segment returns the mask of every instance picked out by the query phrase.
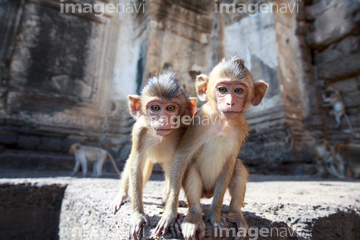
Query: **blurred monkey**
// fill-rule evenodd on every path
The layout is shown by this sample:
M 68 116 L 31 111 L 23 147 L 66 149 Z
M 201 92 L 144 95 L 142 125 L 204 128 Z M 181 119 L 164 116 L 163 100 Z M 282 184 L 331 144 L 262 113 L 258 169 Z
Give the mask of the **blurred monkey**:
M 109 158 L 111 161 L 113 165 L 116 172 L 120 175 L 120 172 L 116 165 L 116 164 L 113 158 L 109 152 L 103 149 L 95 147 L 88 146 L 84 146 L 79 143 L 72 144 L 69 150 L 70 153 L 75 155 L 75 159 L 76 161 L 74 169 L 72 175 L 73 177 L 78 171 L 81 163 L 81 165 L 84 178 L 85 177 L 87 173 L 87 161 L 95 161 L 93 167 L 93 173 L 96 177 L 100 177 L 102 175 L 102 171 L 103 165 L 106 159 Z
M 335 128 L 339 128 L 341 126 L 342 118 L 344 117 L 348 125 L 349 129 L 353 129 L 350 121 L 345 111 L 345 106 L 341 98 L 340 92 L 338 90 L 331 86 L 327 86 L 322 95 L 322 99 L 324 103 L 323 106 L 326 107 L 331 107 L 331 109 L 329 112 L 329 116 L 334 116 L 336 123 Z
M 337 144 L 335 147 L 335 153 L 341 157 L 342 158 L 346 165 L 346 174 L 349 178 L 350 177 L 360 178 L 360 144 L 350 142 L 346 144 Z

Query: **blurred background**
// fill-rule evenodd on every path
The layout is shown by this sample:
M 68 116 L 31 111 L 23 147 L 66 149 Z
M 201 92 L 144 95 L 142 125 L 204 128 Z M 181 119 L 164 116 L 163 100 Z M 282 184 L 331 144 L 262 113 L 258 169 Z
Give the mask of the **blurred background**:
M 194 83 L 196 75 L 209 72 L 222 59 L 237 55 L 244 59 L 255 80 L 262 79 L 271 86 L 261 106 L 249 109 L 246 115 L 251 131 L 239 155 L 249 169 L 251 173 L 311 175 L 339 177 L 356 176 L 360 169 L 360 0 L 247 0 L 199 1 L 181 0 L 114 1 L 105 0 L 0 0 L 0 169 L 22 169 L 38 171 L 71 171 L 74 165 L 74 157 L 68 153 L 70 145 L 75 142 L 105 148 L 113 155 L 119 166 L 123 165 L 129 154 L 131 147 L 130 132 L 134 121 L 129 114 L 127 104 L 127 95 L 140 93 L 149 78 L 167 70 L 175 71 L 184 88 L 190 96 L 195 96 Z M 117 11 L 103 7 L 108 4 L 115 4 Z M 109 162 L 104 168 L 109 172 L 113 169 Z

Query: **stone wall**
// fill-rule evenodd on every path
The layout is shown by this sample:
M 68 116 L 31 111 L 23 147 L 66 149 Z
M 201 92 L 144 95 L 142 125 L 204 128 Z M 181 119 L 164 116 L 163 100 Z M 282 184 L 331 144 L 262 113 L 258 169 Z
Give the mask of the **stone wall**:
M 64 157 L 70 145 L 76 141 L 106 148 L 119 160 L 126 161 L 131 148 L 131 129 L 134 121 L 128 113 L 127 94 L 138 94 L 149 78 L 166 70 L 174 70 L 190 96 L 195 96 L 194 79 L 200 73 L 209 73 L 214 65 L 223 58 L 238 55 L 244 59 L 255 80 L 262 79 L 270 84 L 269 91 L 260 106 L 248 110 L 246 116 L 251 128 L 250 134 L 239 155 L 253 172 L 269 173 L 304 174 L 314 173 L 314 161 L 311 157 L 311 145 L 319 138 L 329 139 L 332 144 L 348 141 L 351 137 L 355 142 L 360 141 L 360 112 L 359 25 L 359 2 L 354 0 L 254 1 L 246 0 L 206 1 L 154 0 L 150 1 L 130 0 L 122 1 L 118 12 L 101 14 L 75 12 L 64 14 L 60 13 L 63 6 L 58 0 L 5 0 L 0 3 L 0 79 L 0 152 L 0 159 L 8 163 L 1 166 L 19 166 L 32 154 L 48 155 L 53 167 Z M 323 107 L 321 98 L 322 84 L 325 80 L 340 91 L 353 128 L 350 132 L 344 120 L 339 129 L 335 129 L 334 118 L 328 115 L 329 108 Z M 272 4 L 269 12 L 260 11 L 255 14 L 237 11 L 237 5 L 242 4 Z M 79 0 L 83 8 L 86 3 L 120 3 L 115 0 Z M 19 155 L 19 162 L 9 162 Z M 278 9 L 285 4 L 286 10 Z M 63 163 L 58 167 L 63 170 Z
M 0 30 L 1 34 L 0 57 L 1 68 L 0 75 L 1 80 L 0 93 L 0 142 L 2 150 L 6 150 L 1 159 L 8 158 L 10 150 L 12 157 L 15 149 L 19 161 L 28 155 L 29 151 L 53 155 L 52 153 L 66 153 L 72 143 L 79 142 L 106 147 L 114 154 L 118 154 L 118 147 L 113 149 L 113 145 L 105 145 L 107 138 L 119 139 L 119 132 L 129 133 L 127 124 L 118 124 L 118 119 L 129 119 L 128 115 L 124 114 L 117 116 L 116 125 L 112 125 L 111 117 L 115 109 L 112 102 L 113 68 L 115 57 L 116 42 L 119 30 L 118 14 L 111 14 L 97 15 L 93 13 L 83 13 L 76 11 L 65 13 L 61 12 L 62 6 L 60 2 L 55 0 L 49 1 L 39 0 L 9 1 L 5 0 L 0 4 L 1 14 Z M 83 4 L 95 1 L 78 1 Z M 130 142 L 128 137 L 122 141 Z M 50 157 L 49 161 L 57 159 Z
M 306 6 L 306 21 L 309 25 L 309 29 L 305 36 L 313 54 L 313 62 L 316 72 L 316 82 L 318 86 L 323 81 L 328 81 L 330 84 L 341 92 L 342 99 L 346 107 L 346 112 L 353 127 L 352 131 L 348 131 L 348 126 L 344 120 L 339 130 L 334 128 L 335 122 L 333 118 L 327 115 L 328 108 L 319 107 L 318 112 L 313 111 L 322 118 L 322 126 L 324 137 L 336 142 L 345 142 L 349 138 L 360 139 L 359 131 L 360 121 L 360 68 L 359 63 L 360 59 L 359 55 L 360 49 L 360 3 L 357 1 L 346 0 L 342 1 L 338 0 L 330 0 L 328 1 L 315 1 L 310 5 Z

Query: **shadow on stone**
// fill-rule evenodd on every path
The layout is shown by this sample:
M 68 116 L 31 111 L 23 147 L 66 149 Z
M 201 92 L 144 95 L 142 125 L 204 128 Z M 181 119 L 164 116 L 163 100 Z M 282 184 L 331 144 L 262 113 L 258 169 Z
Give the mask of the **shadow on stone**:
M 251 239 L 262 240 L 303 240 L 296 231 L 291 228 L 284 222 L 275 222 L 268 219 L 257 216 L 253 213 L 249 212 L 243 212 L 249 228 L 247 236 L 243 240 L 253 240 Z M 237 236 L 238 232 L 235 224 L 230 222 L 226 221 L 226 225 L 224 226 L 223 231 L 218 233 L 218 237 L 221 239 L 233 239 Z M 146 239 L 154 239 L 154 235 L 152 233 L 156 227 L 161 217 L 156 215 L 150 218 L 151 225 L 144 227 L 143 236 Z M 209 240 L 216 239 L 214 235 L 214 231 L 210 222 L 206 222 L 206 236 L 202 239 Z M 228 213 L 228 206 L 223 205 L 222 210 L 222 215 Z M 204 210 L 204 216 L 206 216 L 207 209 L 209 209 L 210 205 L 203 204 Z M 168 233 L 165 237 L 165 239 L 173 239 L 171 234 Z
M 38 240 L 43 239 L 59 239 L 58 235 L 61 206 L 66 186 L 54 184 L 55 185 L 37 186 L 29 184 L 22 184 L 16 185 L 8 184 L 0 185 L 0 239 L 34 239 Z
M 319 218 L 315 223 L 312 230 L 312 240 L 319 240 L 324 239 L 328 240 L 347 239 L 360 239 L 360 215 L 353 211 L 348 213 L 343 212 L 339 212 L 326 217 Z

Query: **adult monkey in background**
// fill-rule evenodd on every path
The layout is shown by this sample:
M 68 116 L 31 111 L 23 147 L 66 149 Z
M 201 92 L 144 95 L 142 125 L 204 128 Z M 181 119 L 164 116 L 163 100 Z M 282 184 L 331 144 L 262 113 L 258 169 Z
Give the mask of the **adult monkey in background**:
M 122 185 L 120 192 L 114 203 L 113 208 L 115 212 L 119 209 L 123 202 L 126 195 L 128 183 L 130 187 L 130 193 L 132 212 L 130 222 L 130 237 L 137 239 L 141 238 L 142 227 L 143 223 L 150 224 L 144 212 L 142 196 L 143 187 L 150 177 L 154 163 L 159 163 L 164 170 L 165 180 L 164 199 L 168 194 L 169 177 L 172 162 L 176 147 L 187 127 L 185 123 L 189 124 L 195 111 L 196 102 L 195 98 L 190 99 L 182 89 L 178 81 L 173 73 L 166 73 L 156 77 L 151 78 L 148 83 L 144 88 L 141 96 L 134 95 L 129 97 L 129 105 L 132 116 L 137 120 L 133 127 L 132 134 L 132 147 L 130 155 L 122 175 L 121 185 Z
M 94 161 L 93 170 L 93 172 L 94 176 L 99 177 L 102 175 L 102 171 L 103 165 L 106 159 L 109 158 L 111 161 L 113 165 L 116 172 L 120 175 L 120 172 L 116 165 L 115 161 L 111 155 L 108 151 L 97 147 L 87 146 L 82 145 L 79 143 L 75 143 L 70 146 L 69 153 L 74 154 L 76 162 L 73 171 L 72 176 L 75 176 L 79 169 L 80 165 L 81 165 L 84 178 L 87 174 L 87 161 Z
M 209 100 L 196 113 L 190 126 L 180 141 L 174 157 L 170 178 L 170 190 L 163 215 L 156 229 L 156 235 L 165 235 L 169 227 L 173 227 L 177 216 L 177 203 L 181 186 L 183 186 L 189 205 L 189 211 L 181 226 L 184 239 L 195 239 L 196 231 L 199 231 L 199 239 L 203 238 L 205 234 L 205 225 L 202 218 L 202 211 L 200 199 L 204 197 L 209 198 L 213 197 L 213 201 L 206 219 L 210 221 L 214 227 L 215 232 L 219 233 L 224 222 L 221 216 L 221 208 L 225 192 L 228 187 L 231 197 L 229 209 L 228 220 L 236 223 L 238 228 L 247 228 L 246 222 L 241 211 L 244 201 L 248 173 L 241 160 L 237 160 L 237 156 L 243 142 L 248 133 L 249 128 L 243 114 L 250 104 L 256 106 L 260 104 L 267 90 L 268 85 L 262 81 L 254 82 L 251 73 L 244 65 L 244 61 L 234 56 L 229 60 L 223 60 L 213 69 L 209 77 L 205 75 L 198 76 L 196 80 L 196 89 L 200 100 Z

